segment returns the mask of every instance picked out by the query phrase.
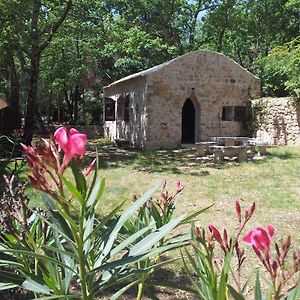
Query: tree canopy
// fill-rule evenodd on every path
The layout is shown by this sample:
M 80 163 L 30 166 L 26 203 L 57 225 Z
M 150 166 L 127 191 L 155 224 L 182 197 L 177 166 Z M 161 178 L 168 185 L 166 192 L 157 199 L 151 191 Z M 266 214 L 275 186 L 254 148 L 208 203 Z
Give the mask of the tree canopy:
M 0 92 L 25 118 L 25 128 L 30 129 L 43 117 L 48 116 L 49 120 L 63 121 L 64 117 L 72 122 L 95 122 L 97 118 L 95 112 L 100 113 L 102 87 L 124 76 L 156 65 L 193 50 L 210 49 L 226 54 L 248 69 L 262 78 L 263 90 L 266 95 L 280 96 L 291 95 L 299 99 L 299 62 L 300 0 L 108 0 L 72 0 L 66 1 L 50 0 L 0 0 Z

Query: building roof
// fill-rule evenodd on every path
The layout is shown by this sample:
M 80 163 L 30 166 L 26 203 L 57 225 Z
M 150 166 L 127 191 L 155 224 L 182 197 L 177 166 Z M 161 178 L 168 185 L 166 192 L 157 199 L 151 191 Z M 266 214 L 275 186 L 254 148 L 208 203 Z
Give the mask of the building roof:
M 107 88 L 111 87 L 120 83 L 140 77 L 144 77 L 148 75 L 158 71 L 164 68 L 169 65 L 174 63 L 182 59 L 183 57 L 193 55 L 197 55 L 206 53 L 219 55 L 224 57 L 231 61 L 232 61 L 232 63 L 237 65 L 248 73 L 254 77 L 255 77 L 253 74 L 246 69 L 241 66 L 236 62 L 230 58 L 223 54 L 215 51 L 205 50 L 196 50 L 198 51 L 193 51 L 173 59 L 169 61 L 156 66 L 150 68 L 130 75 L 120 79 L 104 87 L 104 89 Z

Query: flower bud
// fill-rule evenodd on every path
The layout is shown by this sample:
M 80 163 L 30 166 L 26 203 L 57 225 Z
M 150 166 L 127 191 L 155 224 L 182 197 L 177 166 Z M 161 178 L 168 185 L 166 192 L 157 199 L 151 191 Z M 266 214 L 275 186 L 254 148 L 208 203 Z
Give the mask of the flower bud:
M 239 224 L 240 222 L 241 224 L 241 209 L 240 205 L 238 201 L 236 201 L 236 212 Z

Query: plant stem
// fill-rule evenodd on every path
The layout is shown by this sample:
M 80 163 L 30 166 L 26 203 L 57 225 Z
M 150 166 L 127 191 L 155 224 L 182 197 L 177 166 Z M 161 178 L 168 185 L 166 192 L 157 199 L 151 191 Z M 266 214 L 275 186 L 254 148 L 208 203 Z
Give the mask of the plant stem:
M 138 284 L 138 292 L 136 300 L 141 300 L 143 295 L 145 284 L 143 280 L 142 282 Z
M 78 252 L 80 273 L 80 277 L 81 289 L 82 293 L 81 298 L 83 300 L 87 300 L 89 296 L 88 295 L 88 289 L 86 281 L 86 262 L 83 248 L 84 246 L 84 228 L 83 224 L 84 220 L 84 216 L 81 212 L 79 226 L 79 238 L 77 248 L 78 246 Z

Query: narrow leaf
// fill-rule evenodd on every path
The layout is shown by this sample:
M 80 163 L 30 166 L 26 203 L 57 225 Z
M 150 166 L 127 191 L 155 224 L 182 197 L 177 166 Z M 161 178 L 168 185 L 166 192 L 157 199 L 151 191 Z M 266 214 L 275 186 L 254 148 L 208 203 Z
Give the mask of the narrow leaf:
M 88 207 L 92 207 L 96 208 L 96 206 L 102 198 L 105 186 L 105 178 L 101 178 L 97 180 L 94 187 L 91 192 L 91 193 L 88 198 L 86 206 Z
M 153 194 L 161 185 L 161 183 L 154 185 L 151 189 L 150 189 L 141 197 L 127 208 L 123 213 L 116 224 L 106 242 L 102 253 L 99 259 L 96 264 L 96 266 L 97 266 L 101 265 L 101 261 L 109 254 L 119 232 L 122 227 L 127 220 L 145 203 L 150 199 Z
M 31 278 L 27 277 L 27 278 L 22 284 L 23 288 L 25 288 L 27 290 L 31 291 L 35 293 L 39 293 L 43 294 L 50 295 L 50 289 L 45 285 L 39 283 Z
M 258 270 L 256 274 L 255 289 L 255 300 L 261 300 L 263 299 L 262 296 L 260 283 L 259 272 Z
M 60 177 L 65 185 L 68 189 L 72 195 L 76 199 L 81 203 L 83 202 L 83 199 L 81 194 L 77 189 L 73 183 L 72 183 L 63 176 L 60 176 Z
M 137 255 L 142 253 L 146 251 L 152 247 L 172 230 L 183 220 L 185 216 L 184 215 L 179 217 L 178 217 L 160 228 L 153 233 L 150 234 L 139 242 L 129 250 L 129 255 Z
M 129 284 L 122 288 L 117 292 L 110 297 L 110 300 L 116 300 L 118 298 L 125 292 L 130 288 L 136 285 L 141 282 L 141 279 L 139 279 Z
M 245 300 L 244 296 L 237 291 L 230 285 L 228 284 L 227 286 L 230 293 L 234 300 Z

